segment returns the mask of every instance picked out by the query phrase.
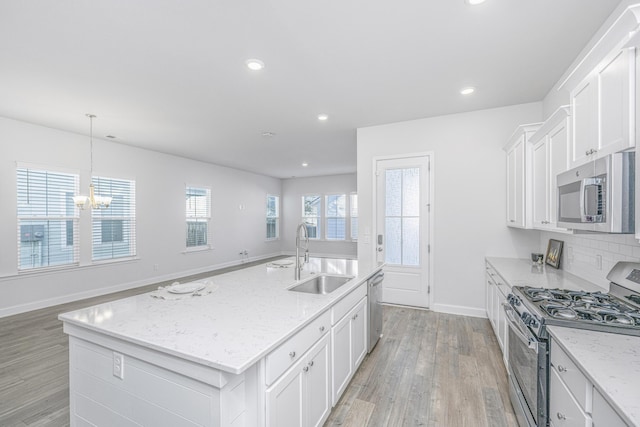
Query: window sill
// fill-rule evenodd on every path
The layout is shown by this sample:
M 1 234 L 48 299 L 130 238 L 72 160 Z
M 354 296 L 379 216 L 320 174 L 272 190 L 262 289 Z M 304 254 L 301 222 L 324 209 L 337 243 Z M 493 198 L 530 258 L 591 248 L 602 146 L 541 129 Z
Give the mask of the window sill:
M 204 246 L 202 246 L 186 248 L 182 253 L 182 254 L 186 254 L 193 253 L 209 251 L 213 251 L 214 249 L 212 246 L 208 245 Z
M 280 240 L 279 236 L 278 238 L 265 239 L 264 243 L 275 242 L 280 241 Z
M 77 263 L 60 266 L 46 267 L 37 268 L 26 270 L 19 270 L 14 274 L 5 275 L 0 277 L 0 279 L 8 279 L 16 277 L 23 277 L 54 274 L 71 272 L 75 270 L 82 270 L 122 263 L 135 262 L 140 261 L 139 257 L 135 256 L 131 257 L 94 261 L 87 264 L 82 264 Z

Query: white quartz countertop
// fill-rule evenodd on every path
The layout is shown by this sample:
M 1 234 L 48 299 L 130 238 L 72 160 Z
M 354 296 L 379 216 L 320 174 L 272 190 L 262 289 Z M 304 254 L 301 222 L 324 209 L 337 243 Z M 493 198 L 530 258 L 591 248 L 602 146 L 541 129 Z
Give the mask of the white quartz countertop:
M 503 279 L 508 286 L 527 286 L 543 288 L 554 288 L 574 290 L 595 291 L 609 291 L 598 286 L 593 283 L 566 272 L 561 269 L 556 269 L 547 265 L 538 266 L 534 265 L 530 260 L 525 259 L 490 257 L 486 257 L 486 261 L 490 264 Z
M 58 317 L 64 322 L 235 374 L 241 373 L 259 360 L 354 289 L 378 269 L 358 274 L 357 261 L 344 259 L 312 258 L 302 271 L 302 280 L 319 273 L 355 276 L 353 280 L 328 295 L 320 295 L 287 291 L 294 283 L 294 268 L 273 268 L 263 264 L 208 278 L 217 288 L 210 295 L 189 297 L 177 300 L 165 300 L 152 298 L 148 293 L 63 314 Z
M 640 426 L 640 337 L 591 331 L 578 329 L 550 326 L 548 331 L 581 368 L 596 388 L 621 417 L 630 425 Z

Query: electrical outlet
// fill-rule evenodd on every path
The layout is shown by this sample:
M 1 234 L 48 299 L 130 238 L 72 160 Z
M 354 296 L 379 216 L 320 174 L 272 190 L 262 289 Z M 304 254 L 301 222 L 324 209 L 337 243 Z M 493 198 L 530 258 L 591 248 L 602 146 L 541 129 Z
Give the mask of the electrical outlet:
M 597 271 L 602 269 L 602 255 L 599 255 L 599 254 L 595 256 L 595 261 Z
M 153 270 L 156 271 L 160 270 L 159 269 L 159 264 L 154 264 L 153 266 Z
M 118 378 L 120 379 L 124 379 L 124 359 L 123 355 L 115 352 L 113 352 L 113 375 Z

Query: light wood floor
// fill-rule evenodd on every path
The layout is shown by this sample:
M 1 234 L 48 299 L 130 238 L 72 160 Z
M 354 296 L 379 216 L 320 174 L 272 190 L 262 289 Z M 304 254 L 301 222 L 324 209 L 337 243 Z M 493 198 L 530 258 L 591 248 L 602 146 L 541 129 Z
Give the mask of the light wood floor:
M 518 426 L 508 395 L 507 375 L 499 347 L 488 320 L 399 307 L 384 306 L 383 337 L 363 363 L 324 426 L 367 427 L 379 426 L 488 427 Z
M 508 398 L 506 376 L 498 345 L 487 320 L 440 314 L 427 311 L 395 307 L 384 307 L 384 336 L 370 355 L 365 360 L 325 425 L 330 426 L 436 426 L 440 427 L 485 426 L 496 427 L 517 426 Z M 68 341 L 56 316 L 60 313 L 153 290 L 160 284 L 57 306 L 0 319 L 0 427 L 45 426 L 69 426 Z M 185 281 L 230 271 L 226 269 L 181 279 Z

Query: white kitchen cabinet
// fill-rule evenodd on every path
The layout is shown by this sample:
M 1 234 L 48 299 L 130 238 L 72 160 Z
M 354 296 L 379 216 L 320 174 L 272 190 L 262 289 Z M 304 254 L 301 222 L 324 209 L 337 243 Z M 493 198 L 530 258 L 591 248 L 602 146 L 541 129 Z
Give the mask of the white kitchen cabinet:
M 520 125 L 514 133 L 505 146 L 507 169 L 507 177 L 506 218 L 507 226 L 521 228 L 531 228 L 531 163 L 528 143 L 529 139 L 535 132 L 539 128 L 540 124 Z
M 570 119 L 568 107 L 561 107 L 549 117 L 535 134 L 530 138 L 532 157 L 532 227 L 538 229 L 557 231 L 568 231 L 557 226 L 557 175 L 567 170 L 569 166 L 570 124 Z
M 266 408 L 267 426 L 274 427 L 314 427 L 321 426 L 327 418 L 331 410 L 330 389 L 331 380 L 330 373 L 330 337 L 326 334 L 305 356 L 300 359 L 266 391 Z
M 492 326 L 500 347 L 503 353 L 503 359 L 506 367 L 508 358 L 508 325 L 505 312 L 502 306 L 506 301 L 507 296 L 509 293 L 509 287 L 489 264 L 486 264 L 486 280 L 487 284 L 486 289 L 487 293 L 486 297 L 487 301 L 487 315 Z
M 570 167 L 574 167 L 603 156 L 635 147 L 635 90 L 636 70 L 635 47 L 621 49 L 616 49 L 599 64 L 570 94 L 571 102 L 573 135 L 570 147 Z
M 367 330 L 366 331 L 367 302 L 366 298 L 362 298 L 347 314 L 332 327 L 332 370 L 333 374 L 332 381 L 333 386 L 332 397 L 333 406 L 335 405 L 346 388 L 350 380 L 366 354 Z
M 593 396 L 592 415 L 593 427 L 626 427 L 628 426 L 623 420 L 615 411 L 598 391 L 594 389 Z

